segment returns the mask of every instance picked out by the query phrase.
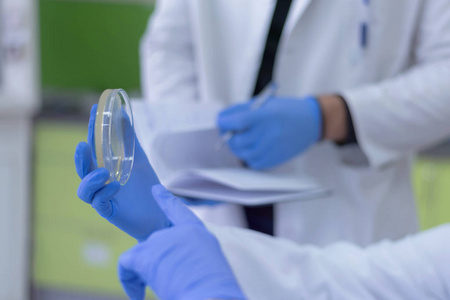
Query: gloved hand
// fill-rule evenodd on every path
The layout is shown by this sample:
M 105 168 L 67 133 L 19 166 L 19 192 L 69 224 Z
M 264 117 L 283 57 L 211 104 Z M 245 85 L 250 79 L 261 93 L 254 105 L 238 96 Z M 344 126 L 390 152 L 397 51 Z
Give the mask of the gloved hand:
M 109 179 L 109 172 L 104 168 L 96 169 L 96 166 L 93 154 L 94 149 L 94 128 L 97 105 L 94 105 L 91 111 L 88 132 L 88 144 L 84 142 L 79 143 L 76 149 L 75 156 L 75 161 L 76 171 L 82 180 L 78 189 L 78 194 L 79 198 L 88 203 L 103 217 L 126 233 L 140 241 L 144 240 L 153 232 L 170 226 L 170 222 L 160 208 L 154 201 L 151 190 L 152 185 L 160 183 L 145 154 L 138 140 L 136 138 L 134 163 L 130 178 L 126 184 L 122 186 L 116 181 L 106 184 Z
M 217 124 L 222 134 L 228 131 L 234 132 L 233 136 L 227 143 L 234 154 L 245 162 L 250 168 L 258 170 L 274 167 L 283 163 L 306 150 L 320 139 L 322 134 L 322 115 L 319 103 L 313 96 L 302 99 L 293 99 L 277 97 L 270 97 L 259 109 L 251 110 L 251 102 L 236 105 L 223 111 L 219 114 Z
M 154 233 L 146 241 L 139 244 L 123 254 L 119 260 L 119 278 L 124 289 L 130 299 L 137 300 L 145 299 L 145 286 L 150 286 L 160 299 L 169 300 L 190 299 L 194 300 L 205 299 L 246 299 L 243 294 L 221 249 L 217 240 L 205 227 L 195 215 L 161 185 L 156 185 L 153 189 L 154 198 L 172 222 L 172 227 Z

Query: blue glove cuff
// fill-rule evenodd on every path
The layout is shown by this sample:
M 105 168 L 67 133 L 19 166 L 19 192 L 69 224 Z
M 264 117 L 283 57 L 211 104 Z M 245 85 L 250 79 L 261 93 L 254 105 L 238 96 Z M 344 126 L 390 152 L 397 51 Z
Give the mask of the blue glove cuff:
M 322 108 L 316 96 L 309 96 L 304 99 L 304 100 L 309 102 L 309 105 L 311 109 L 312 116 L 316 123 L 312 128 L 316 129 L 315 130 L 314 134 L 315 138 L 315 142 L 319 141 L 323 139 L 323 135 L 324 123 Z

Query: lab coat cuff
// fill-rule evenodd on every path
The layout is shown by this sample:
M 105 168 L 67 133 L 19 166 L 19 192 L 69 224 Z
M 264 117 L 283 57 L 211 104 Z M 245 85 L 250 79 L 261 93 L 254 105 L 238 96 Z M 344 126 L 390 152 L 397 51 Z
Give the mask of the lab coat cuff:
M 444 296 L 448 293 L 450 286 L 449 280 L 450 276 L 450 270 L 447 263 L 450 259 L 450 248 L 446 239 L 450 234 L 450 225 L 444 225 L 428 230 L 406 238 L 396 243 L 394 252 L 398 255 L 398 263 L 402 265 L 408 272 L 415 285 L 420 286 L 420 290 L 424 291 L 424 293 Z
M 344 141 L 338 143 L 339 146 L 343 146 L 351 144 L 358 144 L 357 138 L 355 132 L 353 121 L 353 118 L 349 109 L 346 99 L 340 95 L 335 95 L 341 99 L 345 107 L 346 120 L 347 126 L 347 130 L 346 137 Z
M 380 144 L 372 134 L 370 129 L 371 123 L 371 115 L 377 112 L 377 107 L 382 96 L 375 87 L 368 86 L 367 87 L 344 91 L 339 94 L 346 100 L 346 102 L 353 122 L 356 138 L 361 149 L 366 156 L 371 166 L 375 168 L 380 168 L 393 162 L 401 158 L 404 154 L 387 148 Z

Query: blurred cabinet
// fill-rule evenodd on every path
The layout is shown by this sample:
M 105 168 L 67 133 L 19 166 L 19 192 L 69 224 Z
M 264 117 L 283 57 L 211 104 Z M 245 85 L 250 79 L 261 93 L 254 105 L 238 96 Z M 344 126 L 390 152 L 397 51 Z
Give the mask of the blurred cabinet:
M 126 299 L 117 277 L 117 262 L 119 255 L 136 244 L 136 241 L 99 216 L 91 206 L 78 199 L 76 191 L 81 180 L 76 173 L 73 158 L 74 153 L 77 143 L 86 139 L 87 121 L 78 123 L 50 120 L 37 121 L 35 128 L 34 200 L 33 241 L 33 272 L 34 300 L 109 300 Z
M 0 299 L 17 300 L 23 300 L 28 299 L 29 281 L 29 223 L 30 217 L 29 184 L 30 160 L 29 146 L 31 137 L 30 130 L 30 119 L 26 116 L 8 116 L 0 115 L 0 188 L 1 192 L 0 203 L 0 243 Z
M 0 157 L 0 190 L 2 194 L 0 198 L 0 250 L 0 299 L 15 300 L 24 300 L 29 298 L 29 262 L 30 188 L 30 170 L 31 120 L 40 103 L 38 81 L 36 0 L 0 0 Z

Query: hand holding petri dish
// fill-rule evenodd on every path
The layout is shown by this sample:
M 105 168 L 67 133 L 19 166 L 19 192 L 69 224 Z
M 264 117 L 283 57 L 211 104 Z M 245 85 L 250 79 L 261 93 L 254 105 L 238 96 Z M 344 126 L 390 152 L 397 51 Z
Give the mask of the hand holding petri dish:
M 135 143 L 135 136 L 133 120 L 133 116 L 129 99 L 127 93 L 122 89 L 111 89 L 103 92 L 100 98 L 96 113 L 95 124 L 95 152 L 98 168 L 106 168 L 110 173 L 110 181 L 118 181 L 121 185 L 125 185 L 131 174 L 134 159 Z

